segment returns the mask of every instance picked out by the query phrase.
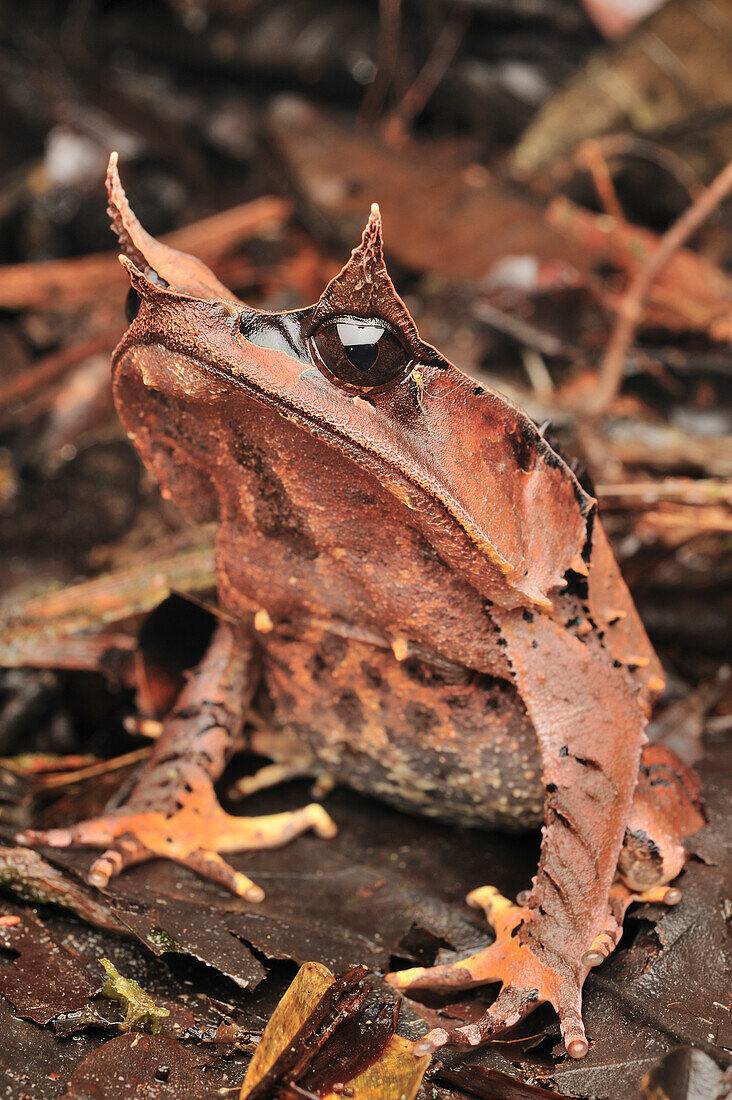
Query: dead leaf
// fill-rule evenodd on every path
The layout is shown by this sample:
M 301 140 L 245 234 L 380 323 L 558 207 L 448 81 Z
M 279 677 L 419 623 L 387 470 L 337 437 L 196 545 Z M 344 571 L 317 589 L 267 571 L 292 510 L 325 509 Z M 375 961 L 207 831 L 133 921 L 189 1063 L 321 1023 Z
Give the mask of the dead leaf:
M 3 949 L 18 952 L 18 956 L 11 965 L 0 969 L 0 991 L 15 1007 L 18 1014 L 43 1026 L 58 1015 L 83 1008 L 100 989 L 102 982 L 91 960 L 67 949 L 50 934 L 42 923 L 31 911 L 5 907 L 6 914 L 21 917 L 17 924 L 0 926 L 0 945 Z
M 730 1095 L 732 1080 L 729 1073 L 725 1074 L 706 1053 L 690 1047 L 681 1047 L 671 1052 L 642 1079 L 641 1088 L 645 1100 L 722 1100 Z
M 287 1093 L 288 1087 L 302 1085 L 303 1093 L 333 1100 L 342 1095 L 347 1084 L 349 1096 L 364 1100 L 413 1100 L 430 1060 L 429 1055 L 417 1059 L 412 1052 L 412 1044 L 393 1033 L 398 1012 L 392 1009 L 388 1031 L 383 1025 L 389 1015 L 388 1006 L 382 1005 L 377 1015 L 367 1019 L 362 1029 L 363 1009 L 367 991 L 362 989 L 366 969 L 358 966 L 337 980 L 326 967 L 316 963 L 305 963 L 273 1013 L 250 1065 L 241 1092 L 241 1100 L 256 1100 Z
M 488 1100 L 537 1100 L 542 1097 L 548 1100 L 569 1100 L 556 1092 L 528 1084 L 499 1071 L 472 1065 L 463 1065 L 456 1068 L 441 1068 L 432 1076 L 435 1081 L 452 1086 L 456 1086 L 472 1095 Z
M 137 1033 L 115 1037 L 81 1061 L 69 1080 L 62 1100 L 109 1100 L 111 1087 L 116 1100 L 194 1100 L 210 1100 L 211 1088 L 200 1068 L 209 1060 L 184 1048 L 175 1040 L 161 1036 L 152 1036 Z

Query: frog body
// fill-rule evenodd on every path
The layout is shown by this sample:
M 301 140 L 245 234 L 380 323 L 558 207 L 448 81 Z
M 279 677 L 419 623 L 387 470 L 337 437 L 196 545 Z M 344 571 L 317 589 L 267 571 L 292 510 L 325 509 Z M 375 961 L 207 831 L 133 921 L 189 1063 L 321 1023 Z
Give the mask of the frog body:
M 702 824 L 695 779 L 664 750 L 639 773 L 647 715 L 663 684 L 661 669 L 597 518 L 596 503 L 523 412 L 501 395 L 475 384 L 421 339 L 385 268 L 377 208 L 350 260 L 313 307 L 286 313 L 262 313 L 237 300 L 202 264 L 149 238 L 130 210 L 113 161 L 108 178 L 110 210 L 136 301 L 135 316 L 113 359 L 113 391 L 120 419 L 164 492 L 195 520 L 218 522 L 217 577 L 222 620 L 206 658 L 179 700 L 131 798 L 115 815 L 31 838 L 105 846 L 91 873 L 100 886 L 129 863 L 166 854 L 256 901 L 262 891 L 223 861 L 219 853 L 283 843 L 307 827 L 331 836 L 335 828 L 319 805 L 260 820 L 228 816 L 218 807 L 212 789 L 247 718 L 279 766 L 296 757 L 310 770 L 417 812 L 490 827 L 543 828 L 541 860 L 527 902 L 519 908 L 480 889 L 470 897 L 484 909 L 497 934 L 497 942 L 463 963 L 389 976 L 402 989 L 504 982 L 502 994 L 478 1027 L 431 1033 L 422 1048 L 484 1040 L 547 999 L 557 1008 L 568 1052 L 579 1057 L 588 1049 L 581 1016 L 581 987 L 588 970 L 615 946 L 630 899 L 670 894 L 665 885 L 684 865 L 680 840 Z M 653 830 L 655 782 L 668 786 L 656 845 Z

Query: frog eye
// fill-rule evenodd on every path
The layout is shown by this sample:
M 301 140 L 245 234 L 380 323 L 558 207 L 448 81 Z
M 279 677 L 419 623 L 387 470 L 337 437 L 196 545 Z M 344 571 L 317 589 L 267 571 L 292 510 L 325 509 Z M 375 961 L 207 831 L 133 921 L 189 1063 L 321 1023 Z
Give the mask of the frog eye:
M 370 391 L 386 389 L 405 376 L 411 365 L 411 357 L 401 340 L 386 323 L 378 319 L 345 317 L 330 320 L 319 326 L 310 339 L 311 355 L 316 366 L 332 380 L 345 388 Z

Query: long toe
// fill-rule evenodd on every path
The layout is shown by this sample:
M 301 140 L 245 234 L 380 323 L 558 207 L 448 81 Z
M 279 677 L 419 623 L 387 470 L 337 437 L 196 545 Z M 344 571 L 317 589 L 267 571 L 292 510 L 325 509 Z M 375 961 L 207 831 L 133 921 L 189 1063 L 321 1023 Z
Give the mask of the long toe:
M 455 963 L 428 967 L 416 967 L 386 975 L 386 980 L 396 988 L 401 990 L 418 991 L 464 990 L 502 980 L 498 961 L 494 959 L 493 944 L 475 955 L 467 957 Z
M 91 865 L 88 877 L 90 884 L 102 889 L 108 885 L 110 879 L 121 874 L 124 869 L 149 860 L 155 855 L 135 836 L 130 834 L 126 834 L 121 837 L 100 856 Z

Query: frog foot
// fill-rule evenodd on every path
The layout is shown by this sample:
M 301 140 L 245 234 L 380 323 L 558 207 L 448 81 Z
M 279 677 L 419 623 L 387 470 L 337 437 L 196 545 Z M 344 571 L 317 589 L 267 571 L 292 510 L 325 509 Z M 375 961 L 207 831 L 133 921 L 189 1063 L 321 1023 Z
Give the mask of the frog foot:
M 92 863 L 88 878 L 92 885 L 103 888 L 127 867 L 156 858 L 167 858 L 183 865 L 251 902 L 260 902 L 265 892 L 245 875 L 236 871 L 219 854 L 279 847 L 310 829 L 323 838 L 333 837 L 338 829 L 321 805 L 314 803 L 294 811 L 259 817 L 240 817 L 228 814 L 219 805 L 211 782 L 205 779 L 187 785 L 168 813 L 150 808 L 136 809 L 123 807 L 108 814 L 65 828 L 26 831 L 15 838 L 20 844 L 59 847 L 103 847 L 106 851 Z
M 558 1013 L 564 1043 L 571 1058 L 581 1058 L 587 1053 L 588 1045 L 581 1014 L 581 986 L 589 964 L 577 975 L 555 969 L 532 952 L 517 936 L 519 925 L 532 919 L 531 911 L 506 899 L 494 887 L 486 886 L 473 891 L 466 897 L 469 904 L 483 910 L 496 936 L 495 942 L 477 953 L 451 964 L 428 968 L 418 967 L 386 975 L 386 979 L 402 992 L 463 990 L 491 983 L 502 982 L 502 988 L 494 1003 L 477 1022 L 452 1029 L 435 1028 L 414 1045 L 415 1056 L 430 1053 L 445 1045 L 476 1046 L 512 1027 L 542 1002 L 550 1002 Z

